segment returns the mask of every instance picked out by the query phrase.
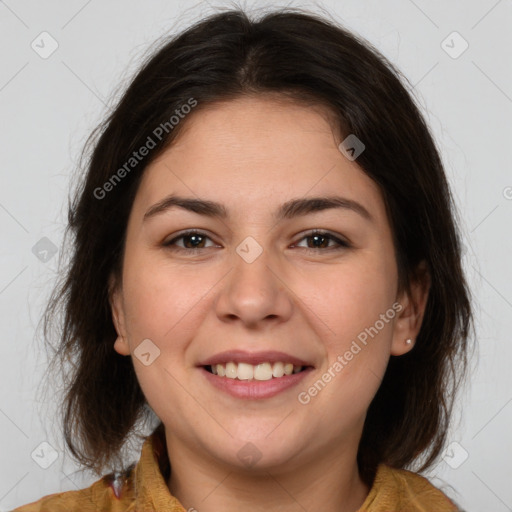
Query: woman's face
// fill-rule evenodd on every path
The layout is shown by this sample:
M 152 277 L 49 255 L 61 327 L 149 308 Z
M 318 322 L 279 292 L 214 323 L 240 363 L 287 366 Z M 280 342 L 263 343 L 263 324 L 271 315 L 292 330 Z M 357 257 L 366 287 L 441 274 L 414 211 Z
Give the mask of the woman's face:
M 128 222 L 122 279 L 111 300 L 118 334 L 115 351 L 132 357 L 136 374 L 149 404 L 165 425 L 168 443 L 236 467 L 270 468 L 356 450 L 367 409 L 380 384 L 390 355 L 400 355 L 411 349 L 404 339 L 416 337 L 420 320 L 407 296 L 397 296 L 397 271 L 392 236 L 381 194 L 376 184 L 339 150 L 331 128 L 319 109 L 252 96 L 198 110 L 185 119 L 186 128 L 172 146 L 146 168 Z M 225 351 L 238 351 L 240 362 L 264 363 L 260 366 L 230 365 L 226 368 L 236 379 L 214 375 L 202 366 Z M 279 363 L 305 362 L 308 371 L 269 379 L 269 371 L 283 372 Z M 171 195 L 197 202 L 195 210 L 165 202 Z M 311 198 L 338 198 L 338 207 L 321 208 Z M 232 355 L 219 355 L 223 364 L 238 360 Z M 244 381 L 252 371 L 258 378 Z M 180 238 L 186 229 L 196 233 Z M 284 354 L 259 354 L 276 350 Z

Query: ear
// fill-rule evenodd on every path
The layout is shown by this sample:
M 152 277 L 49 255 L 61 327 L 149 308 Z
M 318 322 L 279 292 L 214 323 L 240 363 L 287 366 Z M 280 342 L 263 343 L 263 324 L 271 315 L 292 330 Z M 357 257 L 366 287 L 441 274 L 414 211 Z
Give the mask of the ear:
M 410 283 L 410 290 L 404 292 L 397 297 L 397 301 L 402 307 L 396 318 L 394 326 L 393 339 L 391 349 L 391 355 L 399 356 L 408 352 L 414 347 L 414 343 L 420 330 L 424 316 L 431 283 L 430 276 L 426 262 L 422 261 L 417 268 L 414 277 Z M 409 345 L 405 342 L 409 339 L 413 341 Z
M 130 349 L 127 338 L 124 307 L 122 296 L 122 288 L 113 273 L 110 275 L 108 287 L 109 301 L 112 313 L 112 319 L 118 336 L 113 346 L 116 351 L 117 352 L 122 355 L 130 355 Z

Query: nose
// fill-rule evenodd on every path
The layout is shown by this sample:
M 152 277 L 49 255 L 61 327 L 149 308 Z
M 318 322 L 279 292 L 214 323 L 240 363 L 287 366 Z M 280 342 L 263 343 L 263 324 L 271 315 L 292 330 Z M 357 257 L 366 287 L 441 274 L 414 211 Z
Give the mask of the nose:
M 231 270 L 223 281 L 216 302 L 216 312 L 219 319 L 224 322 L 240 322 L 249 328 L 258 328 L 270 323 L 275 324 L 284 322 L 290 318 L 293 310 L 293 293 L 287 285 L 285 271 L 279 263 L 277 258 L 272 258 L 269 250 L 265 249 L 255 260 L 246 259 L 235 251 L 233 255 L 233 266 Z

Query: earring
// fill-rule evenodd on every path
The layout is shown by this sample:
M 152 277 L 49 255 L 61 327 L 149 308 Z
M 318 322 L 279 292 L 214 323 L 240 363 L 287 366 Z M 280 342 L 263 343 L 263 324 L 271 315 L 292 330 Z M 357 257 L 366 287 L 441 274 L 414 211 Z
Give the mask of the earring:
M 413 341 L 412 339 L 406 339 L 405 342 L 407 345 L 411 345 Z

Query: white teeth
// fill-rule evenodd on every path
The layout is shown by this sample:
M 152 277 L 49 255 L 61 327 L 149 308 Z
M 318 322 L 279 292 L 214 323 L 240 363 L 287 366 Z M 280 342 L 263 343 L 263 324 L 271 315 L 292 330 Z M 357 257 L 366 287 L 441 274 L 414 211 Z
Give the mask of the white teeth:
M 273 366 L 273 372 L 272 370 L 273 377 L 274 377 L 278 378 L 283 376 L 285 374 L 284 370 L 284 366 L 283 363 L 279 362 L 275 362 Z
M 233 379 L 246 380 L 257 380 L 262 381 L 274 378 L 279 378 L 294 373 L 298 373 L 304 368 L 301 366 L 295 366 L 291 363 L 277 362 L 273 364 L 267 362 L 256 365 L 241 363 L 228 362 L 227 364 L 218 364 L 211 366 L 212 373 L 219 376 Z
M 227 375 L 229 377 L 233 378 L 233 379 L 238 377 L 239 380 L 252 380 L 255 373 L 254 367 L 252 365 L 244 363 L 240 363 L 237 365 L 232 362 L 227 365 L 232 365 L 235 369 L 233 376 Z
M 237 377 L 237 364 L 236 366 L 234 362 L 230 362 L 226 364 L 225 371 L 225 376 L 233 379 Z
M 273 378 L 273 372 L 272 367 L 270 363 L 261 363 L 256 366 L 254 370 L 254 379 L 257 380 L 269 380 Z

